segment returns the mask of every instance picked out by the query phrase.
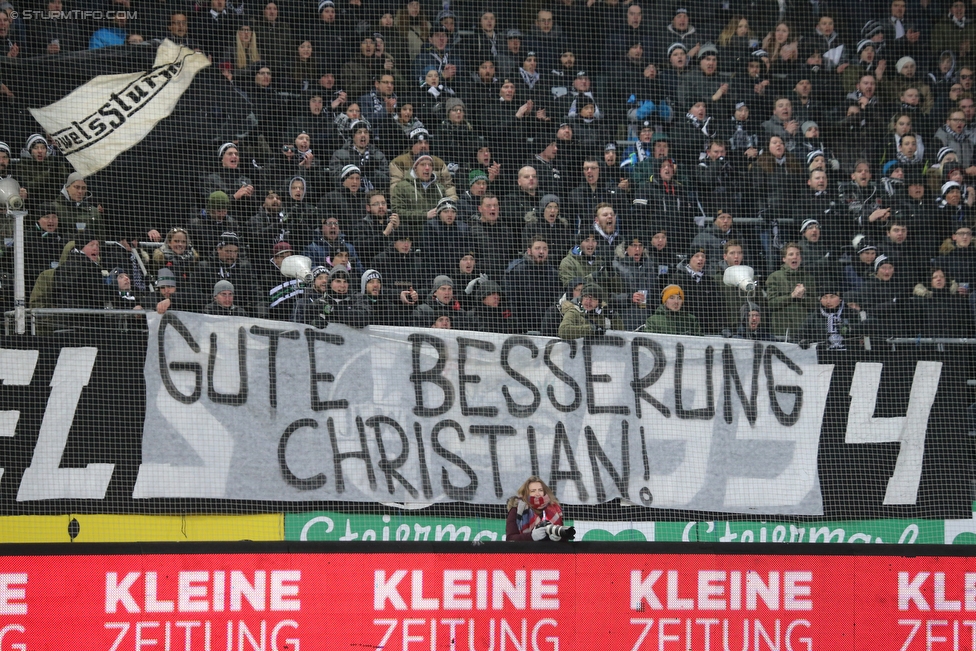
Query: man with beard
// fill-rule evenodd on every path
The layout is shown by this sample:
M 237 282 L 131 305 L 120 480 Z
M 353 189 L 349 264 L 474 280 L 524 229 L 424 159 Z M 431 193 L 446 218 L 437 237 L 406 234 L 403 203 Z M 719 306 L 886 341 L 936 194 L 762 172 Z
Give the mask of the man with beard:
M 562 293 L 562 287 L 556 270 L 548 259 L 548 243 L 541 237 L 535 237 L 529 245 L 522 260 L 509 269 L 505 276 L 504 291 L 519 325 L 519 332 L 537 331 L 541 328 L 543 316 L 547 308 L 553 305 Z

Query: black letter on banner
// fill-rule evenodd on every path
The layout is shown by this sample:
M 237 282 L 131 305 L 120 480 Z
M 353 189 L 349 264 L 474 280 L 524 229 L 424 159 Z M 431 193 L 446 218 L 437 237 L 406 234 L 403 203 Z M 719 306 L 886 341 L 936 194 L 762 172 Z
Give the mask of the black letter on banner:
M 803 388 L 797 385 L 774 385 L 772 358 L 774 356 L 784 363 L 787 367 L 798 375 L 804 374 L 801 368 L 793 362 L 788 356 L 775 346 L 767 346 L 765 351 L 764 364 L 764 370 L 767 382 L 769 401 L 774 414 L 779 423 L 788 427 L 794 425 L 798 420 L 802 409 L 803 397 Z M 775 393 L 784 393 L 793 394 L 795 398 L 793 409 L 789 414 L 784 413 L 779 403 Z
M 413 413 L 419 417 L 433 417 L 441 415 L 450 410 L 453 405 L 453 387 L 448 379 L 441 375 L 448 357 L 446 346 L 442 340 L 436 337 L 424 334 L 410 334 L 407 339 L 413 344 L 412 351 L 412 361 L 413 371 L 410 376 L 410 381 L 415 385 L 415 397 L 416 405 L 413 409 Z M 441 405 L 435 408 L 424 406 L 423 385 L 427 381 L 440 387 L 444 395 L 444 399 Z M 425 371 L 420 370 L 421 350 L 424 343 L 428 344 L 437 351 L 438 359 L 433 367 Z
M 530 457 L 531 475 L 540 476 L 538 455 L 537 448 L 537 444 L 534 427 L 532 426 L 528 426 L 527 431 L 527 438 L 529 447 Z
M 414 432 L 418 445 L 422 490 L 425 498 L 429 499 L 433 497 L 433 491 L 426 459 L 426 455 L 421 425 L 418 423 L 414 422 Z
M 754 343 L 754 355 L 752 371 L 752 384 L 749 398 L 746 398 L 737 370 L 731 346 L 727 343 L 723 349 L 723 374 L 724 378 L 723 399 L 723 414 L 725 422 L 731 424 L 733 420 L 732 402 L 731 393 L 733 384 L 749 423 L 754 426 L 757 418 L 757 404 L 759 371 L 762 364 L 763 351 L 761 343 Z
M 643 337 L 637 337 L 631 342 L 632 366 L 633 378 L 631 382 L 631 387 L 634 393 L 635 407 L 635 412 L 638 419 L 642 418 L 641 405 L 642 400 L 648 402 L 666 418 L 670 418 L 670 409 L 654 397 L 643 390 L 651 386 L 663 375 L 666 368 L 666 356 L 661 346 L 654 340 Z M 650 350 L 654 359 L 654 366 L 646 376 L 640 377 L 640 348 Z
M 464 431 L 460 424 L 452 420 L 439 421 L 433 428 L 431 435 L 432 446 L 437 454 L 447 461 L 459 467 L 471 480 L 467 487 L 457 487 L 451 484 L 447 468 L 441 467 L 441 475 L 442 487 L 449 498 L 458 501 L 470 501 L 476 494 L 478 486 L 478 478 L 476 473 L 466 461 L 458 455 L 446 449 L 439 441 L 439 435 L 442 429 L 453 428 L 457 433 L 460 441 L 464 442 L 465 438 Z
M 305 331 L 309 357 L 311 410 L 318 411 L 348 408 L 348 401 L 344 399 L 329 401 L 320 399 L 318 382 L 334 382 L 335 378 L 331 373 L 317 371 L 315 351 L 315 343 L 319 341 L 338 346 L 344 345 L 344 339 L 339 335 L 333 334 L 310 328 Z
M 495 346 L 492 342 L 470 339 L 459 337 L 457 341 L 459 346 L 458 361 L 458 367 L 459 397 L 462 415 L 471 416 L 496 417 L 498 413 L 498 408 L 493 406 L 469 407 L 465 391 L 465 385 L 469 383 L 474 384 L 480 383 L 481 379 L 479 375 L 465 375 L 465 366 L 467 359 L 467 346 L 490 352 L 495 351 Z
M 361 459 L 365 463 L 370 489 L 375 491 L 377 486 L 375 475 L 372 465 L 367 443 L 365 429 L 361 417 L 356 416 L 356 422 L 360 443 L 360 451 L 340 453 L 333 421 L 331 417 L 327 419 L 327 427 L 332 448 L 336 488 L 336 493 L 344 493 L 344 478 L 342 472 L 342 462 L 346 459 Z
M 508 436 L 512 437 L 516 436 L 516 431 L 514 427 L 502 425 L 472 425 L 469 430 L 472 436 L 488 436 L 494 487 L 496 497 L 501 498 L 503 495 L 503 489 L 500 477 L 500 471 L 497 453 L 497 440 L 498 436 Z
M 245 328 L 241 327 L 238 331 L 238 345 L 239 391 L 235 394 L 222 394 L 217 392 L 213 386 L 214 372 L 217 354 L 217 333 L 210 333 L 210 350 L 208 362 L 208 398 L 216 404 L 239 405 L 246 404 L 248 395 L 248 376 L 247 372 L 246 347 L 247 334 Z
M 574 454 L 563 423 L 560 421 L 556 423 L 549 484 L 556 493 L 558 481 L 567 480 L 575 482 L 580 501 L 587 501 L 588 495 L 583 482 L 581 473 L 576 463 Z M 567 471 L 559 470 L 561 451 L 564 447 L 571 470 Z
M 194 353 L 200 353 L 200 348 L 193 338 L 187 327 L 173 314 L 166 312 L 160 322 L 157 338 L 158 349 L 159 371 L 164 386 L 171 397 L 184 404 L 191 404 L 198 401 L 202 393 L 202 380 L 203 372 L 200 364 L 193 362 L 178 362 L 166 363 L 165 342 L 165 330 L 167 326 L 172 326 L 185 341 Z M 195 376 L 194 391 L 188 396 L 180 392 L 173 382 L 169 374 L 170 368 L 174 371 L 192 371 Z
M 676 346 L 675 377 L 675 397 L 676 413 L 679 419 L 711 420 L 715 414 L 713 381 L 712 376 L 714 352 L 713 347 L 709 346 L 705 350 L 706 381 L 706 391 L 707 407 L 688 410 L 683 408 L 682 385 L 684 354 L 684 345 L 679 343 Z
M 576 340 L 563 340 L 555 339 L 549 341 L 546 345 L 544 353 L 544 363 L 557 378 L 572 388 L 574 395 L 574 401 L 568 405 L 563 405 L 556 400 L 553 386 L 550 383 L 547 387 L 547 395 L 552 405 L 560 412 L 568 413 L 578 409 L 582 401 L 582 393 L 580 387 L 573 377 L 560 368 L 552 361 L 551 356 L 552 349 L 559 344 L 568 344 L 570 348 L 570 359 L 574 359 L 577 353 Z
M 649 461 L 647 450 L 644 426 L 642 424 L 639 429 L 641 442 L 642 461 L 644 470 L 643 479 L 645 482 L 650 480 Z
M 508 359 L 512 349 L 516 347 L 523 347 L 531 351 L 531 359 L 536 359 L 539 351 L 531 339 L 525 336 L 515 336 L 507 338 L 502 347 L 500 356 L 502 368 L 512 378 L 530 390 L 534 398 L 530 405 L 522 405 L 514 401 L 507 386 L 502 385 L 502 391 L 509 413 L 518 418 L 530 417 L 537 409 L 541 403 L 541 394 L 538 388 L 528 379 L 513 369 L 510 365 Z
M 377 444 L 380 457 L 378 464 L 379 469 L 385 474 L 389 494 L 394 494 L 394 478 L 398 481 L 413 498 L 418 497 L 419 493 L 397 470 L 405 464 L 409 457 L 409 440 L 403 428 L 393 419 L 385 416 L 375 416 L 365 420 L 365 426 L 374 428 L 374 434 Z M 392 460 L 387 457 L 380 426 L 385 424 L 390 426 L 396 431 L 400 438 L 401 451 L 397 458 Z
M 281 330 L 265 328 L 257 326 L 252 326 L 249 331 L 253 335 L 261 337 L 268 337 L 269 341 L 268 358 L 269 388 L 269 404 L 271 408 L 277 408 L 277 383 L 276 360 L 279 338 L 283 337 L 287 339 L 297 340 L 300 336 L 298 330 Z
M 292 434 L 299 429 L 306 427 L 316 429 L 320 426 L 315 419 L 300 419 L 292 423 L 286 428 L 279 441 L 278 452 L 279 467 L 283 477 L 289 485 L 300 490 L 315 490 L 325 486 L 327 479 L 323 472 L 307 478 L 299 478 L 289 469 L 286 458 L 287 445 Z
M 602 337 L 586 337 L 583 341 L 583 348 L 588 414 L 606 414 L 629 415 L 629 407 L 623 405 L 619 406 L 615 405 L 603 406 L 596 405 L 594 383 L 609 383 L 613 379 L 608 375 L 593 375 L 592 370 L 593 354 L 591 349 L 595 346 L 602 346 L 625 347 L 625 342 L 621 337 L 607 335 Z
M 600 463 L 606 468 L 622 497 L 629 500 L 629 480 L 630 474 L 629 451 L 629 424 L 627 420 L 622 420 L 621 449 L 621 470 L 619 474 L 605 452 L 600 446 L 595 434 L 590 426 L 585 426 L 584 430 L 589 458 L 593 474 L 596 491 L 596 500 L 601 503 L 606 501 L 606 494 L 599 468 Z

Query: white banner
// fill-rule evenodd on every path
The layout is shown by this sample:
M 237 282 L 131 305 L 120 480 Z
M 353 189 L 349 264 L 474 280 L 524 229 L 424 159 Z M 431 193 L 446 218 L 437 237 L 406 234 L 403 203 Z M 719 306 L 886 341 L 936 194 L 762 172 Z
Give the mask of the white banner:
M 597 504 L 617 497 L 649 507 L 731 512 L 819 515 L 823 510 L 817 463 L 821 424 L 833 366 L 817 364 L 816 352 L 791 345 L 726 339 L 621 333 L 575 341 L 458 331 L 373 327 L 361 331 L 331 324 L 325 331 L 293 323 L 171 313 L 149 316 L 149 345 L 146 360 L 147 399 L 142 461 L 134 493 L 135 498 L 212 498 L 294 501 L 338 500 L 424 504 L 442 501 L 501 504 L 530 474 L 541 474 L 565 504 Z
M 110 164 L 118 155 L 140 142 L 160 120 L 169 116 L 197 73 L 210 64 L 206 56 L 165 39 L 157 50 L 153 69 L 148 71 L 95 77 L 60 100 L 43 108 L 31 108 L 30 112 L 54 139 L 75 170 L 85 176 L 91 175 Z

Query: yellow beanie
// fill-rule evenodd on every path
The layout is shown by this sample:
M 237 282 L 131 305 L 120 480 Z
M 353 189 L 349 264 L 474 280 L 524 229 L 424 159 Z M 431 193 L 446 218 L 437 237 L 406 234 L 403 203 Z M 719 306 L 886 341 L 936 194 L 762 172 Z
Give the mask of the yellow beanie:
M 675 284 L 671 284 L 664 288 L 662 292 L 662 296 L 661 301 L 663 305 L 671 296 L 675 295 L 679 295 L 684 302 L 685 297 L 684 293 L 681 287 Z

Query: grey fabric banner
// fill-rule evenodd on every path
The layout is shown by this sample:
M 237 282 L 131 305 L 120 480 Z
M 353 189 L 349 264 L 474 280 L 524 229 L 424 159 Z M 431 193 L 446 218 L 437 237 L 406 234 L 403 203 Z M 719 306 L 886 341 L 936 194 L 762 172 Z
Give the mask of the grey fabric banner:
M 817 464 L 821 424 L 833 366 L 818 365 L 815 351 L 788 345 L 724 339 L 616 333 L 599 338 L 571 341 L 459 331 L 373 327 L 357 330 L 335 325 L 321 330 L 293 323 L 173 313 L 148 316 L 150 332 L 145 368 L 147 399 L 141 464 L 134 494 L 136 498 L 213 498 L 288 501 L 332 500 L 404 503 L 411 506 L 450 501 L 488 504 L 504 502 L 529 475 L 539 474 L 566 504 L 595 504 L 619 497 L 642 506 L 742 513 L 816 515 L 824 513 Z

